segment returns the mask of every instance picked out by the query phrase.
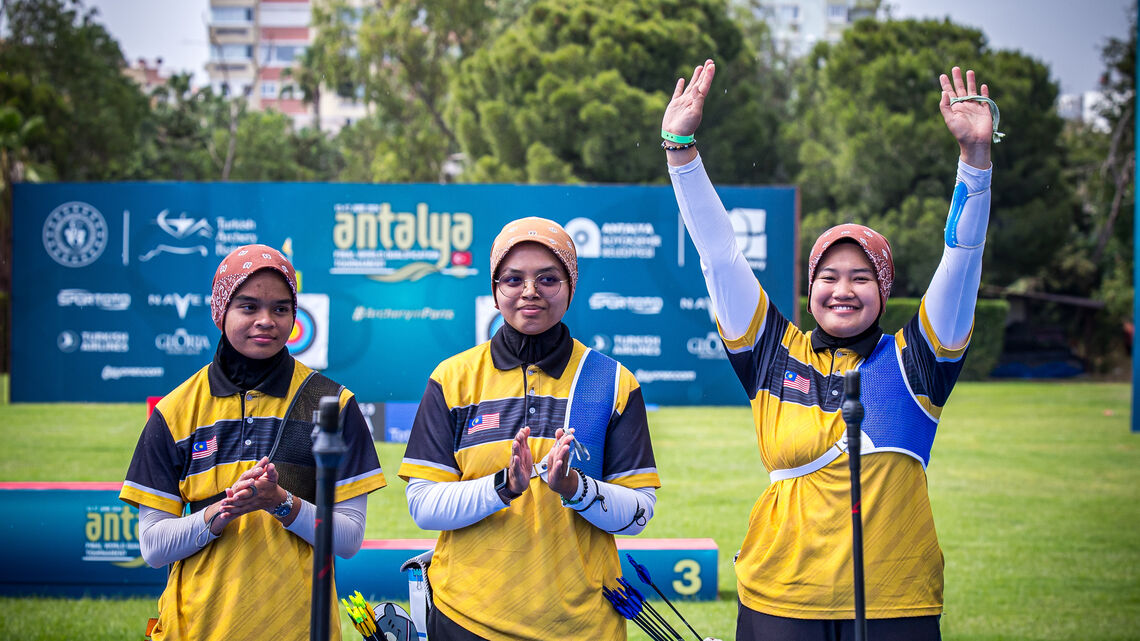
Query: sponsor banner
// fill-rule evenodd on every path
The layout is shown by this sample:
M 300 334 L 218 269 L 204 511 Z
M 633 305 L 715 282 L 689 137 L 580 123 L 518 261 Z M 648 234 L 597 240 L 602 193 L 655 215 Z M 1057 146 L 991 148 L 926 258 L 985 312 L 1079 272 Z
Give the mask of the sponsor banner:
M 81 309 L 94 308 L 106 311 L 124 311 L 129 309 L 132 299 L 129 293 L 90 292 L 83 289 L 61 289 L 57 295 L 56 299 L 59 307 L 66 307 L 73 306 Z
M 155 347 L 160 351 L 168 355 L 191 356 L 199 356 L 212 353 L 214 346 L 214 341 L 208 336 L 197 334 L 191 334 L 184 328 L 179 328 L 170 333 L 162 333 L 155 337 Z
M 638 376 L 648 404 L 747 403 L 723 354 L 696 253 L 679 217 L 672 189 L 667 186 L 378 185 L 183 183 L 16 184 L 13 192 L 12 399 L 19 402 L 83 401 L 134 402 L 165 394 L 210 361 L 220 335 L 209 315 L 210 284 L 220 258 L 242 244 L 263 243 L 281 250 L 294 262 L 300 283 L 297 320 L 287 345 L 294 356 L 346 386 L 361 398 L 384 404 L 419 401 L 431 371 L 443 360 L 490 338 L 504 323 L 495 305 L 488 269 L 490 245 L 505 222 L 537 212 L 564 225 L 579 247 L 579 278 L 564 321 L 578 340 L 615 358 Z M 795 190 L 788 188 L 719 188 L 739 245 L 772 301 L 784 312 L 794 313 Z
M 727 355 L 723 348 L 722 342 L 719 335 L 715 330 L 702 336 L 690 337 L 686 342 L 686 348 L 688 353 L 702 360 L 716 359 L 727 360 Z
M 594 349 L 615 357 L 628 356 L 661 356 L 662 352 L 661 343 L 661 337 L 656 335 L 615 335 L 611 336 L 595 334 L 591 345 Z
M 174 310 L 180 320 L 186 320 L 191 308 L 197 312 L 204 308 L 208 311 L 210 303 L 210 294 L 203 294 L 191 292 L 184 293 L 149 293 L 146 298 L 148 306 L 153 307 L 170 308 Z
M 650 315 L 659 314 L 664 306 L 664 299 L 660 296 L 626 296 L 610 292 L 597 292 L 590 295 L 588 302 L 590 310 L 628 311 L 635 314 Z
M 125 353 L 130 351 L 129 342 L 130 335 L 126 332 L 114 331 L 80 331 L 64 330 L 58 335 L 57 344 L 61 352 L 70 353 L 77 351 L 84 352 L 104 352 Z

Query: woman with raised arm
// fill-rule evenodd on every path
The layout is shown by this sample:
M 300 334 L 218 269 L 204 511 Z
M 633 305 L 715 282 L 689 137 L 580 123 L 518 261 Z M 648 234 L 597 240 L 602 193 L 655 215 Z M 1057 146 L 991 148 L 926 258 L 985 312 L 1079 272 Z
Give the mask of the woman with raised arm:
M 661 124 L 668 167 L 684 223 L 695 243 L 728 357 L 750 399 L 760 455 L 772 481 L 752 509 L 748 530 L 736 563 L 739 603 L 736 639 L 843 640 L 853 636 L 854 618 L 850 485 L 841 408 L 845 372 L 860 370 L 864 401 L 862 483 L 866 609 L 869 637 L 878 641 L 939 639 L 943 597 L 943 556 L 936 537 L 925 472 L 941 411 L 961 371 L 972 330 L 990 202 L 990 144 L 995 135 L 986 85 L 977 88 L 974 72 L 953 68 L 949 77 L 941 74 L 941 114 L 960 147 L 956 184 L 945 230 L 943 256 L 915 317 L 894 335 L 885 335 L 878 324 L 895 275 L 890 245 L 882 235 L 862 225 L 846 224 L 829 229 L 816 240 L 808 260 L 809 310 L 819 327 L 803 333 L 772 305 L 738 247 L 729 218 L 705 171 L 694 138 L 716 69 L 711 59 L 695 69 L 690 82 L 679 78 Z

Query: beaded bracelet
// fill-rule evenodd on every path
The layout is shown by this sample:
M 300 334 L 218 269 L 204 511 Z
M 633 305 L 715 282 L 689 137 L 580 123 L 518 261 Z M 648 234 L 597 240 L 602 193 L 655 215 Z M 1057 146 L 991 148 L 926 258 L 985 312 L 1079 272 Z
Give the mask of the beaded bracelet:
M 587 479 L 583 473 L 575 467 L 569 468 L 578 474 L 582 487 L 582 494 L 576 499 L 570 500 L 562 499 L 562 504 L 565 506 L 572 506 L 580 504 L 584 499 L 588 491 L 588 483 Z
M 679 145 L 669 145 L 668 141 L 663 140 L 661 145 L 664 150 L 671 151 L 683 150 L 695 146 L 696 142 L 697 141 L 693 140 L 687 143 Z

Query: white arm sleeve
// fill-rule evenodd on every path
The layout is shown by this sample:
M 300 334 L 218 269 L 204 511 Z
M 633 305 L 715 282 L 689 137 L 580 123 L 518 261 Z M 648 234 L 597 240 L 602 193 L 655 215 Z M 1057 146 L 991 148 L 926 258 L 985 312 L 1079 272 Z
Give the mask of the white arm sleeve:
M 356 554 L 362 545 L 366 523 L 367 495 L 363 494 L 333 504 L 333 553 L 342 558 L 350 558 Z M 292 524 L 285 528 L 311 545 L 315 544 L 315 505 L 304 500 L 295 497 L 299 512 Z
M 984 170 L 975 168 L 959 160 L 956 185 L 945 230 L 944 253 L 924 298 L 927 317 L 939 342 L 948 349 L 958 349 L 966 345 L 972 329 L 982 266 L 985 238 L 989 218 L 991 195 L 990 189 L 992 168 Z
M 655 489 L 651 487 L 633 488 L 598 481 L 587 476 L 579 479 L 579 487 L 573 496 L 577 497 L 581 493 L 584 479 L 586 487 L 585 495 L 578 504 L 565 506 L 569 509 L 574 509 L 595 527 L 614 534 L 635 535 L 643 531 L 653 516 L 656 498 Z
M 190 556 L 218 537 L 210 533 L 201 513 L 196 513 L 181 517 L 143 505 L 139 505 L 139 535 L 140 551 L 144 560 L 149 566 L 158 568 Z
M 726 211 L 709 178 L 699 155 L 694 160 L 682 166 L 668 166 L 678 205 L 687 230 L 699 254 L 703 273 L 715 313 L 725 337 L 730 340 L 743 336 L 748 330 L 760 299 L 760 286 L 737 243 L 735 233 Z
M 506 507 L 494 488 L 494 475 L 465 481 L 437 482 L 419 478 L 410 478 L 406 493 L 410 513 L 416 525 L 425 530 L 454 530 L 473 524 Z
M 219 537 L 209 532 L 200 512 L 181 517 L 174 516 L 168 512 L 140 505 L 140 551 L 145 562 L 152 567 L 161 567 L 188 557 L 202 549 L 205 545 Z M 358 551 L 363 541 L 368 496 L 362 495 L 335 504 L 333 508 L 333 551 L 338 557 L 349 558 Z M 299 511 L 295 520 L 287 529 L 312 545 L 315 540 L 315 505 L 295 497 Z

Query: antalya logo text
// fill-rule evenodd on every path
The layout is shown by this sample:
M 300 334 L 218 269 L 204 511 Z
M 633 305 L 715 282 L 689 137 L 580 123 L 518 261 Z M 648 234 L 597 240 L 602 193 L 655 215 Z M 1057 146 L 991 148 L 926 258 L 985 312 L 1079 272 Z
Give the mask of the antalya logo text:
M 415 213 L 393 211 L 391 203 L 343 203 L 334 205 L 335 222 L 332 233 L 334 246 L 332 274 L 360 274 L 381 282 L 415 281 L 435 272 L 459 278 L 479 273 L 472 267 L 473 216 L 464 212 L 431 212 L 427 203 L 418 203 Z

